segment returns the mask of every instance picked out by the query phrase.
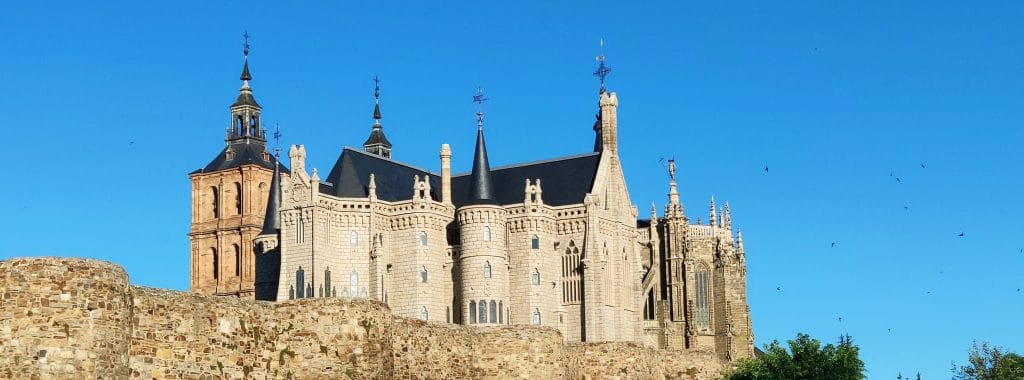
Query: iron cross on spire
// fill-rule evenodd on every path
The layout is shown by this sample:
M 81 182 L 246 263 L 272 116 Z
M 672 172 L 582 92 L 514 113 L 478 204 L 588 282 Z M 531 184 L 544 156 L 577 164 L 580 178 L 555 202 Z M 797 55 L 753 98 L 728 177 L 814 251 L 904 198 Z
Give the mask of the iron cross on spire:
M 243 34 L 244 41 L 243 45 L 243 49 L 244 55 L 248 55 L 248 54 L 250 47 L 249 41 L 250 35 L 249 36 L 246 30 Z
M 473 102 L 477 104 L 477 114 L 478 128 L 482 128 L 483 122 L 483 117 L 482 106 L 483 102 L 489 100 L 484 95 L 482 87 L 478 87 L 477 90 L 476 95 L 473 96 Z
M 605 63 L 604 46 L 603 38 L 599 41 L 600 47 L 600 54 L 595 58 L 599 62 L 599 66 L 596 71 L 592 74 L 599 78 L 601 87 L 600 89 L 600 93 L 605 93 L 605 80 L 606 76 L 611 72 L 611 68 L 607 67 Z
M 380 90 L 380 81 L 378 76 L 376 76 L 372 79 L 375 83 L 375 87 L 374 92 L 375 102 L 379 102 Z
M 280 131 L 280 128 L 279 123 L 275 123 L 275 133 L 274 131 L 273 137 L 275 141 L 275 146 L 274 151 L 275 157 L 279 159 L 280 157 L 280 152 L 281 150 L 279 142 L 280 138 L 282 135 Z

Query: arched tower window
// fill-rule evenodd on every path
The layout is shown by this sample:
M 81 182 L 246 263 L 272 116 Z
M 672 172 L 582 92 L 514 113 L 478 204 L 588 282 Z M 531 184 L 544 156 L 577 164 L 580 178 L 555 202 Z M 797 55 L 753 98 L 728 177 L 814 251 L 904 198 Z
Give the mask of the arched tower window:
M 477 312 L 476 302 L 474 301 L 470 301 L 469 304 L 469 310 L 470 324 L 476 324 L 477 322 L 477 316 L 476 312 Z
M 305 294 L 304 292 L 306 288 L 304 280 L 304 271 L 300 265 L 296 272 L 295 288 L 298 289 L 297 298 L 304 298 Z
M 324 277 L 324 282 L 325 292 L 326 296 L 330 297 L 332 293 L 331 278 L 331 273 L 329 269 L 330 268 L 326 269 L 325 268 Z
M 563 304 L 575 304 L 580 302 L 582 290 L 581 271 L 582 273 L 580 251 L 573 241 L 570 241 L 566 249 L 562 258 L 562 282 Z
M 535 267 L 531 275 L 531 284 L 534 285 L 540 285 L 540 274 L 538 269 L 536 268 Z
M 242 215 L 242 186 L 239 182 L 235 182 L 235 207 L 236 215 Z
M 422 266 L 419 273 L 421 283 L 427 283 L 428 281 L 428 272 L 424 265 Z
M 357 232 L 356 231 L 352 231 L 350 232 L 349 241 L 350 245 L 356 245 L 358 244 L 359 236 Z
M 706 328 L 710 326 L 709 295 L 709 271 L 706 265 L 702 264 L 698 264 L 698 268 L 695 272 L 696 306 L 696 317 L 698 326 L 702 328 Z
M 350 272 L 350 280 L 349 293 L 353 297 L 357 297 L 358 293 L 359 277 L 357 272 L 354 270 Z
M 492 269 L 491 265 L 489 261 L 485 261 L 485 263 L 483 267 L 483 274 L 484 278 L 488 279 L 492 278 Z
M 419 246 L 422 247 L 426 247 L 428 244 L 428 237 L 426 232 L 422 231 L 418 233 Z
M 489 226 L 484 226 L 483 229 L 483 241 L 491 241 L 491 230 Z
M 425 321 L 429 320 L 429 314 L 428 309 L 424 306 L 422 306 L 420 312 L 420 319 Z
M 483 300 L 480 300 L 478 306 L 479 304 L 479 319 L 480 323 L 487 323 L 487 316 L 488 318 L 487 309 L 487 301 Z
M 219 259 L 218 254 L 216 248 L 211 248 L 212 263 L 213 275 L 213 279 L 216 279 L 215 280 L 219 278 Z
M 233 246 L 234 251 L 235 267 L 235 276 L 241 276 L 241 268 L 242 264 L 241 253 L 239 245 L 235 244 Z
M 538 235 L 532 235 L 531 242 L 531 249 L 536 250 L 540 249 L 540 240 Z
M 210 192 L 211 192 L 212 208 L 211 207 L 213 219 L 219 218 L 219 195 L 217 187 L 211 187 Z
M 497 323 L 497 305 L 495 300 L 491 300 L 489 305 L 490 311 L 490 317 L 489 322 L 492 323 Z
M 536 325 L 540 325 L 541 323 L 541 314 L 538 308 L 535 308 L 532 314 L 532 324 Z

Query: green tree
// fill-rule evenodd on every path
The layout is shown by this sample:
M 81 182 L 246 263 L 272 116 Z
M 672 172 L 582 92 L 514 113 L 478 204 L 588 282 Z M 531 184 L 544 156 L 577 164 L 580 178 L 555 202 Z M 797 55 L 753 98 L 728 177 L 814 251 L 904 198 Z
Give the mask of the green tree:
M 978 342 L 973 342 L 969 351 L 968 364 L 960 366 L 953 364 L 954 379 L 961 380 L 987 380 L 1024 379 L 1024 357 L 1000 347 L 991 346 L 986 342 L 982 342 L 979 348 Z
M 728 380 L 816 380 L 820 379 L 843 380 L 860 380 L 865 378 L 863 362 L 859 358 L 859 347 L 854 345 L 849 335 L 841 336 L 837 345 L 828 344 L 823 347 L 820 341 L 810 338 L 808 334 L 798 333 L 795 339 L 787 341 L 788 349 L 782 347 L 777 340 L 765 346 L 763 356 L 741 360 L 735 369 L 724 377 Z

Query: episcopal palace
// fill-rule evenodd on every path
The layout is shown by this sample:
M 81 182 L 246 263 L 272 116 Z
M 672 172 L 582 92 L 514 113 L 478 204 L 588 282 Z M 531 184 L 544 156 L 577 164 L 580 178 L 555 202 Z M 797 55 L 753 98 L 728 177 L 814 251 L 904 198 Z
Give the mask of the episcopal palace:
M 680 202 L 675 179 L 675 162 L 669 162 L 668 198 L 660 217 L 654 206 L 643 216 L 630 199 L 618 152 L 617 93 L 604 90 L 604 57 L 597 72 L 601 78 L 593 150 L 572 156 L 551 158 L 526 157 L 523 163 L 492 167 L 488 161 L 483 114 L 477 111 L 476 141 L 470 173 L 451 173 L 452 152 L 447 143 L 440 145 L 437 168 L 419 168 L 403 163 L 384 134 L 378 87 L 369 135 L 361 149 L 341 148 L 333 167 L 325 175 L 307 167 L 305 147 L 295 144 L 288 149 L 287 167 L 267 146 L 267 133 L 252 89 L 246 48 L 239 94 L 230 109 L 224 149 L 203 167 L 191 173 L 190 290 L 195 293 L 274 301 L 321 297 L 364 298 L 383 301 L 396 315 L 441 323 L 490 326 L 511 324 L 548 326 L 557 329 L 568 342 L 630 341 L 650 347 L 710 351 L 724 361 L 753 356 L 753 334 L 747 297 L 745 253 L 741 233 L 733 227 L 728 203 L 719 209 L 712 198 L 706 222 L 691 222 Z M 623 138 L 635 137 L 639 132 L 624 129 Z

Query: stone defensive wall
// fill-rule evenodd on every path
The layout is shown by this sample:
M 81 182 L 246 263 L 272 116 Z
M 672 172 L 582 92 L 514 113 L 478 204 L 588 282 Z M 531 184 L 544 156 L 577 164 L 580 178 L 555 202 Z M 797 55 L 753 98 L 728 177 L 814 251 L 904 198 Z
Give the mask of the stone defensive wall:
M 486 378 L 553 379 L 714 379 L 727 364 L 718 362 L 710 354 L 657 350 L 626 343 L 564 344 L 559 332 L 550 328 L 519 326 L 491 327 L 462 326 L 394 317 L 386 305 L 376 301 L 322 298 L 273 303 L 207 296 L 130 285 L 124 269 L 112 263 L 86 259 L 56 258 L 24 258 L 0 261 L 0 378 L 34 379 L 69 378 L 136 379 L 467 379 Z

